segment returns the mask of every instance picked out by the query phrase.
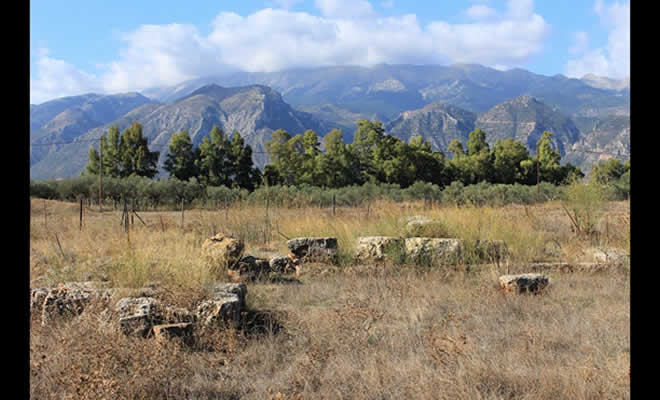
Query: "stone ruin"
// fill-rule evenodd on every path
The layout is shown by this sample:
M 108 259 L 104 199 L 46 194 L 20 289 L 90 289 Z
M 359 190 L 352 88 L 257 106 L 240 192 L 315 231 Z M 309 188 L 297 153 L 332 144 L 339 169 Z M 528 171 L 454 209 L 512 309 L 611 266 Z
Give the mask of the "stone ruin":
M 174 307 L 162 303 L 154 297 L 154 288 L 142 288 L 137 296 L 120 298 L 113 306 L 119 315 L 118 328 L 128 336 L 165 338 L 179 337 L 186 341 L 190 340 L 195 330 L 203 327 L 236 325 L 241 323 L 241 317 L 246 305 L 247 287 L 245 283 L 216 282 L 211 289 L 211 297 L 198 303 L 193 310 Z M 245 246 L 240 240 L 219 234 L 205 241 L 200 254 L 212 269 L 218 272 L 217 279 L 250 280 L 264 275 L 298 273 L 300 264 L 306 262 L 336 262 L 338 253 L 338 243 L 335 237 L 301 237 L 286 241 L 290 254 L 266 259 L 243 254 Z M 465 240 L 453 238 L 443 238 L 371 236 L 358 238 L 355 256 L 356 262 L 381 262 L 389 258 L 403 257 L 406 261 L 420 262 L 437 261 L 448 263 L 457 263 L 465 253 Z M 99 302 L 108 307 L 121 289 L 110 288 L 101 282 L 68 282 L 53 288 L 31 288 L 31 314 L 40 316 L 42 325 L 47 325 L 54 317 L 74 317 L 81 314 L 90 303 Z M 516 275 L 503 275 L 498 278 L 499 285 L 506 293 L 541 293 L 550 283 L 549 278 L 541 273 L 527 273 Z M 506 244 L 500 241 L 476 241 L 473 250 L 476 254 L 489 260 L 501 261 L 507 254 Z M 598 271 L 603 262 L 629 263 L 629 256 L 619 254 L 610 249 L 594 249 L 591 257 L 596 261 L 584 266 L 584 270 Z M 529 263 L 531 269 L 553 269 L 569 272 L 580 269 L 566 263 Z M 414 220 L 414 225 L 430 222 L 419 218 Z M 218 271 L 227 271 L 225 276 Z
M 153 291 L 146 287 L 138 297 L 122 297 L 114 305 L 114 309 L 119 315 L 117 325 L 124 335 L 146 338 L 156 336 L 170 337 L 174 336 L 189 337 L 195 329 L 214 326 L 221 327 L 230 325 L 237 326 L 241 323 L 241 316 L 246 307 L 247 286 L 243 283 L 215 283 L 211 289 L 211 297 L 202 301 L 192 310 L 170 306 L 153 297 Z M 31 293 L 31 302 L 30 307 L 32 315 L 40 315 L 42 325 L 47 325 L 55 318 L 79 316 L 93 301 L 108 307 L 112 306 L 111 301 L 123 289 L 101 288 L 97 282 L 69 282 L 53 288 L 32 288 Z

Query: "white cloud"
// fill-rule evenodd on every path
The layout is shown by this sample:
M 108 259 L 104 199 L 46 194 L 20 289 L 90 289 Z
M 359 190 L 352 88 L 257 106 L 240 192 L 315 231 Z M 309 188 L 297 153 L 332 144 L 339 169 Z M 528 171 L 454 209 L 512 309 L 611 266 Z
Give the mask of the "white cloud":
M 207 37 L 202 36 L 194 26 L 178 24 L 168 25 L 143 25 L 136 31 L 123 35 L 122 39 L 128 46 L 121 51 L 119 60 L 110 63 L 109 70 L 103 76 L 103 86 L 109 91 L 117 91 L 126 90 L 130 88 L 141 89 L 154 86 L 170 84 L 211 74 L 221 72 L 226 69 L 223 60 L 223 50 L 212 46 Z
M 496 10 L 490 7 L 483 5 L 478 4 L 473 6 L 466 10 L 467 15 L 471 18 L 476 19 L 484 19 L 493 17 L 497 14 Z
M 161 25 L 144 25 L 132 32 L 123 34 L 121 38 L 125 44 L 117 59 L 108 64 L 98 79 L 81 71 L 70 71 L 82 83 L 98 82 L 98 86 L 109 92 L 139 90 L 149 87 L 176 84 L 188 79 L 218 74 L 233 69 L 267 72 L 294 67 L 309 67 L 329 65 L 355 65 L 368 66 L 380 63 L 442 64 L 464 62 L 513 67 L 523 65 L 532 56 L 540 52 L 550 27 L 543 18 L 534 12 L 531 1 L 510 0 L 503 13 L 481 9 L 481 16 L 489 15 L 488 19 L 478 19 L 466 24 L 452 24 L 438 20 L 422 26 L 414 14 L 385 17 L 377 15 L 368 1 L 330 0 L 316 0 L 315 4 L 321 12 L 320 16 L 283 9 L 264 9 L 245 16 L 230 12 L 221 12 L 212 20 L 210 33 L 205 35 L 192 25 L 179 24 Z
M 508 0 L 508 9 L 510 16 L 516 19 L 524 19 L 528 17 L 533 14 L 533 0 Z
M 349 18 L 356 18 L 365 17 L 367 18 L 375 16 L 375 12 L 368 0 L 315 0 L 316 7 L 321 11 L 322 15 L 326 17 Z
M 37 52 L 37 59 L 35 64 L 36 70 L 36 78 L 30 77 L 30 104 L 38 104 L 59 97 L 69 96 L 92 92 L 100 92 L 102 90 L 96 76 L 80 70 L 73 65 L 62 60 L 51 57 L 50 52 L 47 48 L 40 48 Z
M 601 23 L 608 31 L 608 37 L 606 46 L 593 49 L 584 48 L 582 57 L 569 60 L 565 65 L 566 76 L 580 78 L 588 73 L 606 77 L 622 79 L 630 76 L 630 5 L 629 0 L 623 3 L 615 2 L 606 6 L 601 0 L 595 2 L 594 10 L 599 17 Z
M 471 62 L 494 65 L 522 65 L 531 56 L 538 53 L 542 50 L 543 39 L 547 36 L 550 27 L 541 16 L 533 12 L 530 1 L 511 0 L 508 4 L 508 9 L 506 15 L 493 21 L 451 25 L 445 22 L 432 22 L 429 26 L 429 31 L 434 39 L 434 50 L 443 53 L 456 62 Z
M 582 31 L 578 31 L 573 34 L 573 46 L 569 49 L 569 53 L 573 55 L 583 54 L 587 51 L 588 47 L 588 37 L 587 33 Z

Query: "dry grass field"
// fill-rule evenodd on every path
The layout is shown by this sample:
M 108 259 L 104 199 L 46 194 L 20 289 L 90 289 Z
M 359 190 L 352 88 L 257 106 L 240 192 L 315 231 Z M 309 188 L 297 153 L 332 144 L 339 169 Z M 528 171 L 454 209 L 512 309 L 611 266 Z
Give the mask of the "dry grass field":
M 190 307 L 205 295 L 214 278 L 203 263 L 199 253 L 203 241 L 218 231 L 244 240 L 247 254 L 258 256 L 287 255 L 286 238 L 305 236 L 337 236 L 341 253 L 337 265 L 303 264 L 300 275 L 248 283 L 247 308 L 242 325 L 235 329 L 207 331 L 193 347 L 124 336 L 117 327 L 115 310 L 89 307 L 78 317 L 44 326 L 33 317 L 30 333 L 30 386 L 31 398 L 162 399 L 616 399 L 630 398 L 630 265 L 599 272 L 545 271 L 552 284 L 539 295 L 506 295 L 496 285 L 501 274 L 530 272 L 526 264 L 539 261 L 589 262 L 589 247 L 609 247 L 629 254 L 630 244 L 629 202 L 606 203 L 592 213 L 597 230 L 591 234 L 577 234 L 562 204 L 550 202 L 537 206 L 423 208 L 423 203 L 374 203 L 367 209 L 338 209 L 335 217 L 327 208 L 275 209 L 236 207 L 227 210 L 185 210 L 183 228 L 180 212 L 141 211 L 127 234 L 121 225 L 119 211 L 86 209 L 80 230 L 78 204 L 33 199 L 31 203 L 30 248 L 30 287 L 52 287 L 61 282 L 103 280 L 113 287 L 132 289 L 157 281 L 162 289 L 156 295 L 180 307 Z M 352 259 L 357 237 L 371 235 L 402 236 L 402 216 L 425 215 L 442 222 L 426 233 L 440 237 L 504 240 L 512 253 L 507 261 L 499 264 L 427 265 L 356 265 Z

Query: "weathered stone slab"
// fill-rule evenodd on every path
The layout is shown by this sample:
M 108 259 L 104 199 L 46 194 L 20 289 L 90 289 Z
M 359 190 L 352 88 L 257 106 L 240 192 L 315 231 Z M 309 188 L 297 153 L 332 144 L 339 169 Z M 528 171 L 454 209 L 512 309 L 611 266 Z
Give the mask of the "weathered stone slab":
M 356 259 L 360 262 L 375 261 L 377 262 L 385 260 L 386 258 L 401 257 L 405 255 L 405 248 L 404 239 L 400 237 L 378 236 L 368 236 L 366 237 L 359 237 L 356 249 Z
M 237 282 L 243 279 L 253 279 L 264 274 L 268 274 L 270 270 L 269 260 L 248 255 L 242 257 L 233 267 L 227 270 L 227 274 L 232 280 Z
M 236 323 L 240 322 L 241 302 L 238 295 L 232 294 L 218 299 L 202 301 L 197 307 L 195 313 L 197 320 L 201 326 L 210 326 L 218 324 L 222 322 L 232 322 Z
M 238 296 L 240 303 L 241 307 L 244 307 L 246 303 L 247 289 L 247 285 L 244 283 L 228 283 L 218 282 L 213 285 L 211 292 L 212 299 L 222 299 L 228 296 L 234 295 Z
M 129 336 L 136 336 L 147 337 L 151 332 L 152 326 L 161 324 L 165 321 L 160 312 L 161 307 L 159 301 L 151 297 L 127 297 L 119 300 L 114 308 L 118 311 L 120 319 L 119 318 L 120 329 L 123 333 Z
M 282 256 L 277 256 L 270 259 L 269 263 L 269 267 L 271 272 L 280 273 L 286 273 L 295 272 L 296 268 L 294 261 L 291 258 Z
M 41 313 L 43 306 L 45 300 L 49 293 L 53 289 L 45 288 L 31 288 L 31 296 L 30 309 L 32 313 Z
M 184 323 L 193 323 L 195 319 L 195 315 L 186 309 L 177 307 L 163 305 L 160 301 L 152 297 L 126 297 L 119 300 L 115 306 L 120 318 L 119 322 L 121 331 L 126 335 L 139 336 L 145 337 L 149 335 L 153 326 L 161 324 Z
M 245 247 L 244 243 L 240 240 L 225 236 L 222 234 L 218 234 L 213 237 L 206 240 L 202 245 L 201 252 L 204 259 L 211 267 L 213 269 L 218 272 L 228 268 L 233 268 L 240 260 Z
M 301 261 L 310 261 L 333 262 L 337 256 L 338 246 L 337 238 L 331 237 L 300 237 L 287 241 L 287 246 L 294 257 Z
M 523 293 L 537 293 L 539 292 L 549 285 L 549 280 L 545 275 L 536 273 L 525 273 L 527 274 L 511 275 L 506 275 L 500 276 L 499 281 L 500 287 L 508 292 Z
M 455 263 L 459 261 L 462 254 L 463 246 L 463 240 L 452 238 L 433 238 L 415 237 L 405 239 L 406 260 L 413 262 L 434 262 Z
M 31 308 L 33 312 L 41 311 L 42 324 L 46 324 L 49 319 L 58 316 L 75 316 L 80 315 L 88 304 L 93 301 L 109 302 L 114 290 L 106 288 L 98 288 L 96 283 L 92 282 L 70 282 L 58 285 L 56 288 L 40 288 L 32 289 L 31 294 Z
M 197 307 L 195 313 L 195 318 L 201 326 L 209 326 L 225 322 L 231 322 L 236 323 L 240 322 L 241 312 L 246 305 L 247 286 L 242 283 L 216 283 L 212 289 L 212 298 L 201 302 Z

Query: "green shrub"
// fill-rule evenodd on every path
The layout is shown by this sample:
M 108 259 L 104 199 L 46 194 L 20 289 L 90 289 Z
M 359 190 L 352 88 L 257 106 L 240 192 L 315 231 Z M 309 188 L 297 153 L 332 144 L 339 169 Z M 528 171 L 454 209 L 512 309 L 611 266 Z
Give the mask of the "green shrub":
M 30 187 L 29 185 L 30 196 L 33 197 L 47 199 L 60 199 L 60 195 L 57 189 L 57 185 L 55 181 L 45 181 L 35 182 L 30 179 Z

